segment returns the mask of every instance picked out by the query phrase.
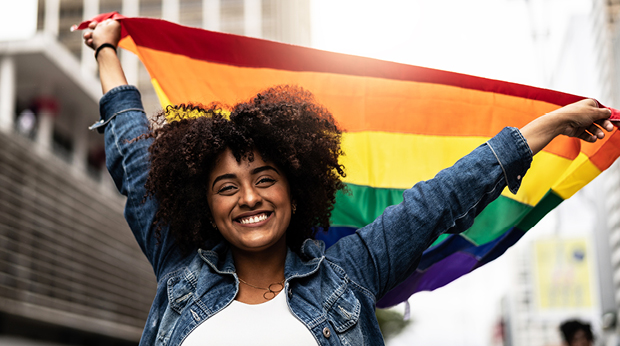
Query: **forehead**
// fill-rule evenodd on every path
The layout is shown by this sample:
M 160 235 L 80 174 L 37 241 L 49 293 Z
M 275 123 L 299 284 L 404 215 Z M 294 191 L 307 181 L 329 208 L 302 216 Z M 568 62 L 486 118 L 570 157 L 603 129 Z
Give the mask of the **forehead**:
M 213 168 L 210 173 L 210 180 L 214 179 L 218 176 L 224 174 L 236 174 L 240 172 L 250 171 L 254 168 L 263 166 L 268 164 L 273 165 L 263 160 L 262 156 L 255 150 L 252 151 L 253 156 L 253 160 L 250 162 L 247 158 L 243 158 L 238 162 L 231 150 L 227 148 L 227 149 L 218 155 Z

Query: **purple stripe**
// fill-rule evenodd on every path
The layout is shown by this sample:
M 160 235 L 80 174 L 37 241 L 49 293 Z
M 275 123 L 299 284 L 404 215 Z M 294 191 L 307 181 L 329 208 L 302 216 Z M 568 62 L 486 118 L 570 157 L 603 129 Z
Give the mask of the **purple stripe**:
M 443 286 L 468 273 L 477 265 L 478 261 L 474 257 L 469 254 L 459 252 L 453 254 L 434 265 L 424 272 L 417 271 L 407 279 L 390 292 L 377 303 L 377 308 L 386 308 L 400 303 L 407 300 L 413 293 L 421 291 L 430 291 Z

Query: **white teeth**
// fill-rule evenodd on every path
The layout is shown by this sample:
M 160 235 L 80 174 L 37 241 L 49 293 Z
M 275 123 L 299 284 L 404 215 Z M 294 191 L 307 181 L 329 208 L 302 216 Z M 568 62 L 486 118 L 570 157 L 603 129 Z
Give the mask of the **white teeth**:
M 265 214 L 261 214 L 257 216 L 251 216 L 247 218 L 244 218 L 240 220 L 240 223 L 244 224 L 248 224 L 257 223 L 263 221 L 267 219 L 267 215 Z

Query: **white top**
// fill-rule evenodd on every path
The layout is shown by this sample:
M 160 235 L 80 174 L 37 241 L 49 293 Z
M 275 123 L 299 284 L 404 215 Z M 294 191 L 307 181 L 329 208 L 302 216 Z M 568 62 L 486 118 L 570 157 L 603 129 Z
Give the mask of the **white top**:
M 198 346 L 207 345 L 230 346 L 244 345 L 263 346 L 291 345 L 302 346 L 318 346 L 317 342 L 306 326 L 299 321 L 289 310 L 286 300 L 286 295 L 283 290 L 273 299 L 264 303 L 252 305 L 243 303 L 235 300 L 228 306 L 201 324 L 186 337 L 181 346 Z

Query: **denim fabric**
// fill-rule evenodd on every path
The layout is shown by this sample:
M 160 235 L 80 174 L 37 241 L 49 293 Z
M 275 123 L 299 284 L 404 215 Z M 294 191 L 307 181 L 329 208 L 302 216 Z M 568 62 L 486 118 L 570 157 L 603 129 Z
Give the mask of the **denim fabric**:
M 404 200 L 401 204 L 387 208 L 382 216 L 353 235 L 342 239 L 326 251 L 322 242 L 308 239 L 298 254 L 288 250 L 285 266 L 285 293 L 291 312 L 311 331 L 319 345 L 382 345 L 383 341 L 374 312 L 375 302 L 415 271 L 421 255 L 436 237 L 445 232 L 459 233 L 471 226 L 475 216 L 507 186 L 515 193 L 531 162 L 532 154 L 526 142 L 517 129 L 507 128 L 460 160 L 452 167 L 442 171 L 433 179 L 419 183 L 404 193 Z M 139 345 L 180 345 L 186 336 L 201 323 L 227 306 L 237 294 L 239 282 L 231 253 L 226 243 L 206 245 L 189 256 L 182 256 L 175 246 L 173 239 L 164 232 L 159 243 L 154 237 L 152 224 L 157 206 L 156 201 L 149 199 L 143 201 L 145 190 L 144 186 L 149 169 L 148 150 L 151 140 L 129 141 L 148 132 L 148 122 L 142 109 L 139 92 L 133 86 L 122 86 L 109 91 L 100 101 L 101 121 L 93 126 L 105 130 L 107 165 L 119 191 L 127 197 L 125 216 L 141 248 L 152 265 L 158 281 L 157 292 Z

